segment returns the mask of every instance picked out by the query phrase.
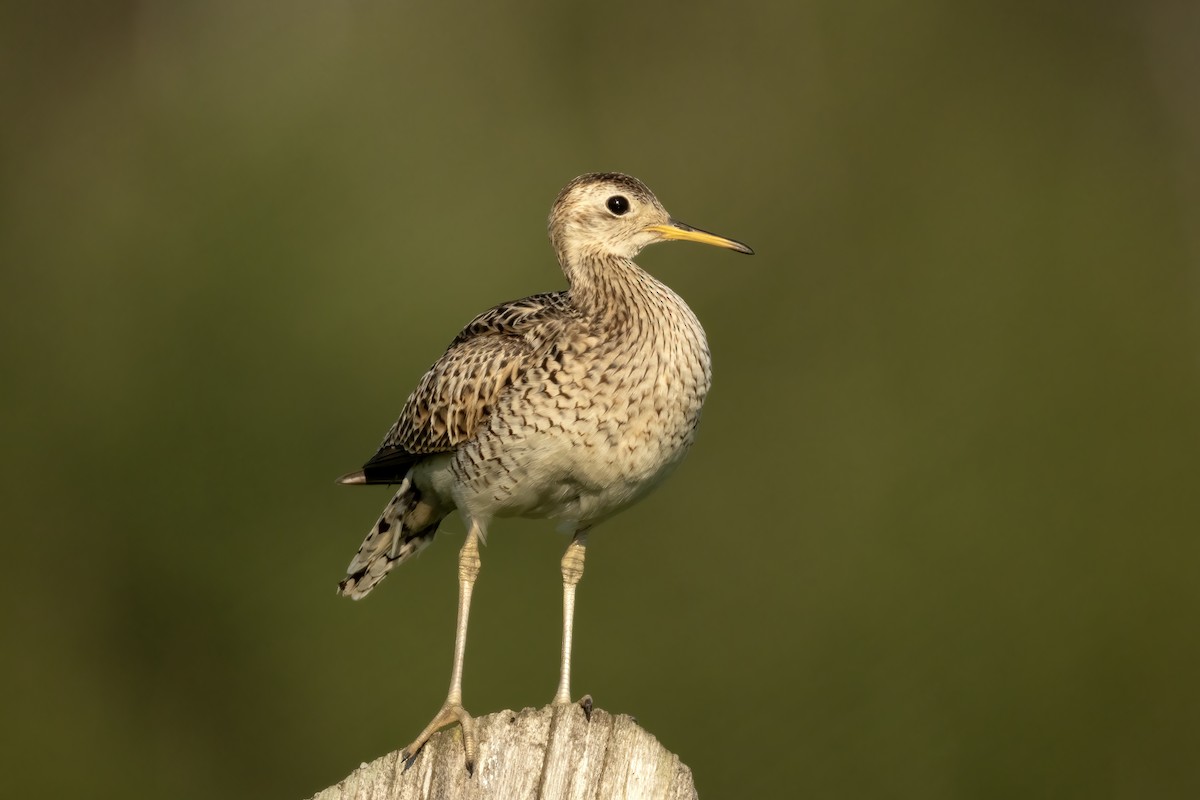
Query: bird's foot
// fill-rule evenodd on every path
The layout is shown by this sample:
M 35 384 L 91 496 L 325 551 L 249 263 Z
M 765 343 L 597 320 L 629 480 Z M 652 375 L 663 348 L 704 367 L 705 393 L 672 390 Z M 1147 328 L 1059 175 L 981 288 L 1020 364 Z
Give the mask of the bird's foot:
M 462 729 L 465 754 L 465 764 L 468 777 L 473 774 L 477 756 L 477 745 L 473 719 L 465 710 L 461 704 L 447 700 L 435 717 L 411 744 L 402 751 L 401 758 L 406 763 L 411 762 L 433 733 L 450 724 L 458 723 Z
M 565 698 L 556 696 L 552 702 L 552 705 L 562 706 L 579 705 L 583 711 L 587 720 L 590 721 L 593 708 L 593 700 L 590 694 L 586 694 L 576 702 L 572 702 L 567 695 Z

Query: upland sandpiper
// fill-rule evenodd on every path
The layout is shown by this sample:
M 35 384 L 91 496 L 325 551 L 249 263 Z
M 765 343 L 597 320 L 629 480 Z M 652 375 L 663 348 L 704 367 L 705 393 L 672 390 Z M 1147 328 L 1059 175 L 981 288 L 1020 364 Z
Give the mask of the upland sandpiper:
M 676 222 L 644 184 L 624 174 L 586 174 L 571 181 L 558 195 L 549 217 L 548 234 L 570 288 L 494 306 L 469 323 L 421 379 L 376 454 L 360 470 L 339 479 L 344 484 L 398 484 L 398 489 L 360 547 L 338 591 L 356 600 L 365 596 L 395 567 L 431 543 L 441 521 L 457 508 L 468 528 L 459 559 L 459 609 L 450 689 L 442 708 L 403 754 L 412 758 L 435 730 L 454 722 L 462 724 L 468 772 L 473 770 L 477 751 L 471 718 L 462 706 L 462 675 L 471 593 L 480 568 L 478 544 L 495 516 L 555 519 L 573 537 L 562 559 L 563 627 L 560 679 L 552 702 L 570 705 L 570 666 L 575 588 L 582 575 L 588 530 L 645 496 L 681 461 L 692 443 L 711 379 L 710 354 L 702 327 L 683 299 L 632 261 L 645 246 L 659 241 L 688 240 L 751 254 L 749 246 Z

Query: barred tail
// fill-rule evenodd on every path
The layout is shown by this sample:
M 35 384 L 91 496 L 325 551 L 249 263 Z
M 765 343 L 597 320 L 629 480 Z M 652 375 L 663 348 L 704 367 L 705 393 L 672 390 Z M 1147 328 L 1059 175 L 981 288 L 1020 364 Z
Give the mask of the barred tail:
M 407 476 L 366 537 L 348 568 L 346 577 L 339 585 L 339 594 L 357 600 L 367 595 L 387 574 L 393 567 L 415 555 L 431 543 L 442 518 L 446 515 L 422 500 L 421 494 Z

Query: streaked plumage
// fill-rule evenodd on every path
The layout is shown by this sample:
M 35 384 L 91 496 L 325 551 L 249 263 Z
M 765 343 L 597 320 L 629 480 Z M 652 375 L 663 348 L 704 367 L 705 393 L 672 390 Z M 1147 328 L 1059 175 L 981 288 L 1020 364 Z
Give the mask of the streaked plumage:
M 701 325 L 682 299 L 631 261 L 646 244 L 667 239 L 689 239 L 751 253 L 747 246 L 674 222 L 643 183 L 620 174 L 590 174 L 573 180 L 558 196 L 549 219 L 549 235 L 569 284 L 569 290 L 536 295 L 496 306 L 469 323 L 422 378 L 374 457 L 342 483 L 400 485 L 351 563 L 339 591 L 356 599 L 365 596 L 392 568 L 431 542 L 442 519 L 456 508 L 470 527 L 460 560 L 460 619 L 451 692 L 441 712 L 407 751 L 414 754 L 434 729 L 455 720 L 463 722 L 469 768 L 474 759 L 469 717 L 461 706 L 461 671 L 470 593 L 479 565 L 476 543 L 493 517 L 516 516 L 552 519 L 575 536 L 564 560 L 564 639 L 562 673 L 555 702 L 569 702 L 569 660 L 574 587 L 581 575 L 587 530 L 644 496 L 677 464 L 690 447 L 711 380 L 710 355 Z

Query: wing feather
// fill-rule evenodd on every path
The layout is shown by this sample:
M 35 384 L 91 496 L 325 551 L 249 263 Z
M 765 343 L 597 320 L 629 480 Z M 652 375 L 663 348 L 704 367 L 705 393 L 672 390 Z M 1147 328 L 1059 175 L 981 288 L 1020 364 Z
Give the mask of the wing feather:
M 375 455 L 364 466 L 361 475 L 347 476 L 342 482 L 360 484 L 399 483 L 412 465 L 426 455 L 451 451 L 472 438 L 487 419 L 505 390 L 520 380 L 537 350 L 546 343 L 548 332 L 572 313 L 565 291 L 532 296 L 496 306 L 471 321 L 421 379 Z

